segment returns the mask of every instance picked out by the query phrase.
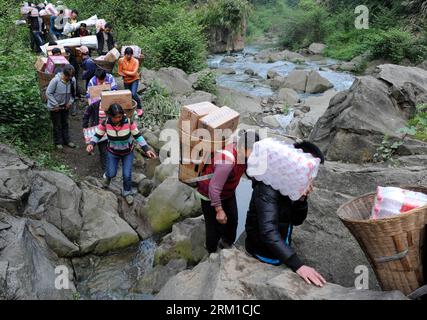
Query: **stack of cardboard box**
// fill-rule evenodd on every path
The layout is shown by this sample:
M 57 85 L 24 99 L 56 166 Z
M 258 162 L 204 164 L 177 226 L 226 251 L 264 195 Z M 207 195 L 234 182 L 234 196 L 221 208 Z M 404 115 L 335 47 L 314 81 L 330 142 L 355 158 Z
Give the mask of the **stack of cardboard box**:
M 220 108 L 209 102 L 204 102 L 182 107 L 179 120 L 180 138 L 180 155 L 179 178 L 181 182 L 186 182 L 199 176 L 205 163 L 210 161 L 210 155 L 216 151 L 225 147 L 227 141 L 237 128 L 239 121 L 239 113 L 227 107 Z

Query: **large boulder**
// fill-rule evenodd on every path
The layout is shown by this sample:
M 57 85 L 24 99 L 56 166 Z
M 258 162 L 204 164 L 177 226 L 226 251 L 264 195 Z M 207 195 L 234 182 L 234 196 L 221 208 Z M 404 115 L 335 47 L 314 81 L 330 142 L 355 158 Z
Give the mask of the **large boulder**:
M 28 196 L 30 189 L 31 168 L 34 164 L 28 160 L 20 157 L 17 152 L 4 144 L 0 144 L 0 207 L 5 209 L 12 213 L 17 213 L 21 211 L 24 204 L 24 199 Z
M 421 69 L 391 65 L 380 65 L 376 77 L 366 76 L 358 78 L 349 90 L 339 93 L 332 99 L 326 113 L 319 119 L 309 138 L 321 147 L 328 159 L 352 162 L 360 162 L 371 160 L 384 135 L 397 138 L 401 136 L 395 131 L 406 126 L 406 122 L 415 109 L 415 105 L 427 101 L 427 71 Z
M 337 92 L 332 89 L 326 92 L 320 96 L 313 96 L 306 99 L 302 104 L 302 109 L 306 108 L 309 109 L 309 112 L 305 113 L 299 118 L 294 119 L 290 126 L 290 134 L 297 136 L 300 138 L 307 138 L 310 134 L 318 120 L 325 112 L 329 105 L 330 100 L 335 96 Z
M 119 203 L 119 214 L 121 218 L 129 224 L 135 231 L 139 236 L 143 240 L 148 238 L 152 236 L 152 232 L 151 227 L 145 216 L 143 212 L 143 208 L 146 203 L 146 198 L 144 198 L 144 195 L 136 194 L 134 197 L 134 202 L 130 207 L 122 196 L 118 199 Z M 145 181 L 152 181 L 145 179 L 139 184 L 141 184 Z
M 282 51 L 278 51 L 264 50 L 255 55 L 254 59 L 255 61 L 266 62 L 271 63 L 279 61 L 288 61 L 295 62 L 306 61 L 305 57 L 298 53 L 287 50 Z
M 231 89 L 223 87 L 218 87 L 218 105 L 224 106 L 225 105 L 239 112 L 241 116 L 240 120 L 254 113 L 261 113 L 262 111 L 261 102 L 260 98 Z
M 171 177 L 178 178 L 178 165 L 176 164 L 170 163 L 170 161 L 166 161 L 168 162 L 163 163 L 156 167 L 154 174 L 154 180 L 153 178 L 154 186 L 158 187 L 157 186 L 159 185 L 168 178 Z
M 71 241 L 77 241 L 80 235 L 80 231 L 82 227 L 82 218 L 79 211 L 79 204 L 81 199 L 82 193 L 80 189 L 72 179 L 61 173 L 50 171 L 34 171 L 31 183 L 31 192 L 27 200 L 27 203 L 24 211 L 24 215 L 33 219 L 44 220 L 55 226 Z
M 175 259 L 170 261 L 165 265 L 157 265 L 152 269 L 147 272 L 137 283 L 133 291 L 148 294 L 157 294 L 166 283 L 171 278 L 180 272 L 187 268 L 187 264 L 186 260 L 182 259 Z
M 80 206 L 83 220 L 83 225 L 80 236 L 79 242 L 82 253 L 87 253 L 102 254 L 111 251 L 127 247 L 136 243 L 140 240 L 137 234 L 125 221 L 120 218 L 118 211 L 118 201 L 116 196 L 111 192 L 93 186 L 86 182 L 82 182 L 82 202 Z
M 307 284 L 297 275 L 289 269 L 282 267 L 276 267 L 262 263 L 237 249 L 223 250 L 218 254 L 211 254 L 208 259 L 191 270 L 183 271 L 168 281 L 156 297 L 159 300 L 178 300 L 182 299 L 195 300 L 274 300 L 402 300 L 406 297 L 400 292 L 384 292 L 364 290 L 358 290 L 354 288 L 347 288 L 337 285 L 328 283 L 322 288 Z
M 300 100 L 298 93 L 294 90 L 289 88 L 281 88 L 278 93 L 278 100 L 290 106 L 292 106 L 298 103 Z
M 284 86 L 286 88 L 290 88 L 300 92 L 304 92 L 313 94 L 317 93 L 321 93 L 333 87 L 333 85 L 326 79 L 320 75 L 318 71 L 312 70 L 313 71 L 303 70 L 292 70 L 286 78 Z
M 182 106 L 194 104 L 207 101 L 209 102 L 213 102 L 216 100 L 216 96 L 210 93 L 202 91 L 199 90 L 194 92 L 187 96 L 183 96 L 178 98 L 177 100 L 178 104 Z
M 307 93 L 314 94 L 318 93 L 322 93 L 329 89 L 333 88 L 333 84 L 328 80 L 320 75 L 317 71 L 312 71 L 308 74 L 307 79 L 307 81 L 305 91 Z
M 174 223 L 189 217 L 200 215 L 201 211 L 201 206 L 200 201 L 196 198 L 196 194 L 194 189 L 182 183 L 177 179 L 173 177 L 168 177 L 151 193 L 143 210 L 144 215 L 146 216 L 154 233 L 161 233 L 170 231 Z
M 155 253 L 155 259 L 154 261 L 155 265 L 167 265 L 171 260 L 180 259 L 184 259 L 188 265 L 194 265 L 199 262 L 208 254 L 204 246 L 205 242 L 205 225 L 203 216 L 187 219 L 179 223 L 173 225 L 172 232 L 164 237 L 160 245 Z
M 328 47 L 324 44 L 320 43 L 313 43 L 309 46 L 308 51 L 312 54 L 319 55 L 323 54 L 325 50 Z
M 79 248 L 76 244 L 72 242 L 57 228 L 53 225 L 45 221 L 30 220 L 30 224 L 32 228 L 38 236 L 42 237 L 51 250 L 56 253 L 60 257 L 70 257 L 74 256 L 79 255 Z
M 73 295 L 76 291 L 73 281 L 73 270 L 67 260 L 61 259 L 54 253 L 49 248 L 43 239 L 33 227 L 30 220 L 25 218 L 16 218 L 5 212 L 0 212 L 0 220 L 4 227 L 0 229 L 0 299 L 13 300 L 55 300 L 72 299 Z M 61 267 L 58 271 L 56 267 Z
M 292 70 L 294 71 L 290 72 L 286 79 L 284 86 L 286 88 L 290 88 L 300 92 L 305 92 L 307 83 L 307 79 L 309 72 L 310 71 L 304 70 Z
M 183 70 L 173 67 L 166 68 L 160 68 L 158 71 L 144 70 L 140 73 L 146 83 L 148 83 L 154 80 L 158 81 L 167 91 L 170 95 L 186 95 L 191 93 L 195 90 L 192 89 L 192 83 L 189 81 L 188 76 Z

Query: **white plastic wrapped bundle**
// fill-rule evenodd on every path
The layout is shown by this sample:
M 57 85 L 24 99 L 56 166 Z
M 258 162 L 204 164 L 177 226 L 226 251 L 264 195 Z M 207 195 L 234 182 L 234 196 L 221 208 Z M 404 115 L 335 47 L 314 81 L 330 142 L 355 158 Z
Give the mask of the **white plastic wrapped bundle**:
M 320 159 L 314 157 L 310 154 L 302 152 L 300 149 L 295 149 L 293 145 L 289 144 L 270 138 L 255 143 L 252 153 L 248 160 L 248 167 L 247 171 L 248 175 L 270 186 L 292 200 L 298 200 L 307 190 L 310 184 L 317 175 L 320 163 Z
M 96 33 L 97 33 L 102 29 L 104 29 L 106 24 L 106 20 L 102 19 L 98 19 L 96 22 Z
M 394 187 L 380 187 L 380 185 L 377 189 L 377 194 L 375 200 L 374 206 L 371 213 L 371 218 L 375 220 L 394 216 L 403 213 L 407 212 L 414 209 L 422 206 L 427 205 L 427 195 L 423 193 L 417 192 L 412 191 Z
M 81 24 L 84 23 L 88 26 L 87 27 L 95 26 L 98 20 L 97 15 L 95 15 L 85 20 L 80 21 L 76 23 L 71 23 L 67 22 L 64 27 L 64 34 L 69 34 L 79 29 Z
M 97 40 L 96 35 L 92 35 L 92 36 L 81 37 L 69 38 L 56 41 L 57 44 L 59 45 L 72 47 L 76 47 L 85 46 L 92 49 L 97 49 Z M 40 47 L 44 54 L 47 55 L 47 51 L 48 43 L 46 43 L 46 44 Z
M 45 9 L 50 15 L 57 16 L 58 14 L 58 12 L 54 6 L 50 3 L 46 5 Z

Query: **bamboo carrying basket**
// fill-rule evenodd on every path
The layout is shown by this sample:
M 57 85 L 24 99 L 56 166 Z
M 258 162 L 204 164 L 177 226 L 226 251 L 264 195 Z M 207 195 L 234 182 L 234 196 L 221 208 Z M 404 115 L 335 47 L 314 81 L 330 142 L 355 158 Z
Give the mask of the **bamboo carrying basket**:
M 421 207 L 393 217 L 377 220 L 371 220 L 370 216 L 374 203 L 376 193 L 370 193 L 345 203 L 337 211 L 339 217 L 357 240 L 371 264 L 384 291 L 399 290 L 407 295 L 424 285 L 423 262 L 427 217 L 427 206 Z M 427 194 L 427 187 L 404 187 L 402 188 Z
M 113 73 L 114 65 L 115 67 L 115 62 L 110 62 L 101 60 L 97 60 L 95 59 L 93 60 L 98 67 L 104 70 L 108 73 L 112 74 Z
M 40 95 L 43 102 L 45 102 L 47 101 L 46 92 L 48 86 L 50 82 L 55 76 L 55 74 L 53 74 L 42 72 L 37 70 L 37 76 L 39 84 L 40 91 Z

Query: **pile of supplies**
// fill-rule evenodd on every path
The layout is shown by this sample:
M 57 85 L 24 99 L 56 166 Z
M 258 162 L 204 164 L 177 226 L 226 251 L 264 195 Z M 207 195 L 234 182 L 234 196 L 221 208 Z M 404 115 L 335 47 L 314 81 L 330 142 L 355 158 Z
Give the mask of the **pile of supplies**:
M 226 106 L 222 107 L 218 107 L 209 102 L 203 102 L 181 107 L 181 112 L 179 120 L 180 138 L 180 156 L 179 177 L 180 181 L 187 183 L 200 175 L 204 164 L 209 160 L 209 156 L 216 151 L 224 148 L 227 142 L 235 132 L 239 123 L 240 114 Z
M 414 209 L 427 205 L 427 195 L 420 192 L 416 192 L 395 187 L 382 187 L 377 187 L 377 191 L 374 203 L 371 214 L 371 219 L 375 220 L 380 219 L 389 218 L 401 214 L 403 214 Z
M 248 160 L 248 165 L 247 174 L 257 180 L 269 185 L 283 195 L 288 196 L 291 200 L 295 201 L 301 198 L 306 192 L 313 180 L 317 176 L 320 164 L 320 159 L 314 157 L 308 153 L 304 153 L 301 149 L 297 149 L 291 144 L 271 138 L 267 138 L 254 144 L 253 151 Z

